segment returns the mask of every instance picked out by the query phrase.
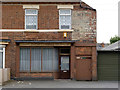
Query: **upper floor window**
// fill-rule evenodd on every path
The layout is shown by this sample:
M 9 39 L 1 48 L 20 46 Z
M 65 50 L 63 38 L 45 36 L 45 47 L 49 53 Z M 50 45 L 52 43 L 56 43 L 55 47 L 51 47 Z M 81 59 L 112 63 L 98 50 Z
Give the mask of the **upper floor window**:
M 32 9 L 25 9 L 25 29 L 37 29 L 37 25 L 38 17 L 38 10 Z
M 71 29 L 71 10 L 69 9 L 60 9 L 59 12 L 59 29 Z

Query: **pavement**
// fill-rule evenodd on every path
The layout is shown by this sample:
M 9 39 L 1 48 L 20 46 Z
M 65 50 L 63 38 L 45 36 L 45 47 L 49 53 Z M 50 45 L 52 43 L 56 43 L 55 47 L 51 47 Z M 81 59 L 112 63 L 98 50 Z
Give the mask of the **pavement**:
M 8 82 L 6 82 L 4 86 L 1 87 L 4 88 L 118 88 L 118 81 L 82 81 L 68 80 L 38 80 L 24 81 L 18 81 L 12 80 Z

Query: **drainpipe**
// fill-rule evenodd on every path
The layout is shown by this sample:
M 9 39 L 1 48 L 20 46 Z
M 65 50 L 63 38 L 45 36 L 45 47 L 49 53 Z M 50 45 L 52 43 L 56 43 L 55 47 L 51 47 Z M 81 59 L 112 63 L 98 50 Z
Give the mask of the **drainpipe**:
M 82 8 L 81 2 L 83 1 L 80 0 L 80 7 Z

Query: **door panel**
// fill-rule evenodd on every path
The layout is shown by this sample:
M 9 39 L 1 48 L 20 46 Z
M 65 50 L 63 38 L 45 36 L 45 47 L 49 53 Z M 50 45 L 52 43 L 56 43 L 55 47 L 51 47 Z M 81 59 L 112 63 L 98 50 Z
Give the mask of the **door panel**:
M 91 79 L 92 74 L 91 69 L 91 59 L 84 59 L 86 60 L 82 59 L 84 60 L 77 60 L 76 63 L 76 80 L 91 80 L 92 78 Z
M 61 61 L 60 67 L 61 65 L 60 73 L 61 71 L 61 79 L 69 79 L 70 77 L 70 63 L 68 62 L 70 62 L 69 58 L 70 60 L 69 56 L 61 56 L 60 60 L 61 58 L 60 62 Z

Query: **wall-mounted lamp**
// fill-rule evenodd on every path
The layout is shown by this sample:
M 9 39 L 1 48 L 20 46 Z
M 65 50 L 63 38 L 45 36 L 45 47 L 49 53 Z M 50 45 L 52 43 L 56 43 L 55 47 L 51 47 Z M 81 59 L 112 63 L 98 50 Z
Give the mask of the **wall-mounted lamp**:
M 68 37 L 67 36 L 67 32 L 64 32 L 63 35 L 64 38 Z

